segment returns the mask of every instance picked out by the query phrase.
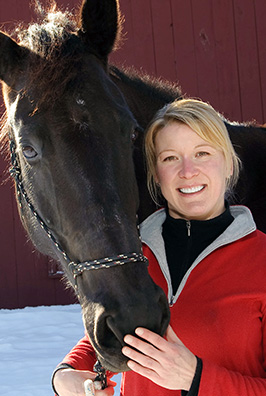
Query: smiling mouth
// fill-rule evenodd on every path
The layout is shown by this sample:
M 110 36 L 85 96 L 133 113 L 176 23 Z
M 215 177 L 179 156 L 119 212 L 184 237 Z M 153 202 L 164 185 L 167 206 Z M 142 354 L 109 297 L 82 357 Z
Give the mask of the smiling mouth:
M 206 187 L 203 185 L 199 186 L 185 188 L 182 188 L 178 189 L 181 193 L 186 194 L 191 194 L 196 193 L 204 189 Z

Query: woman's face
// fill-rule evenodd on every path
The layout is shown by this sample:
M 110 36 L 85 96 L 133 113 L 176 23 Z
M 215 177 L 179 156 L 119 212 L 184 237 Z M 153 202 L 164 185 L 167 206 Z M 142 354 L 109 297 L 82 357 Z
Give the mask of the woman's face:
M 218 216 L 224 211 L 224 196 L 225 192 L 226 178 L 230 176 L 230 172 L 227 168 L 224 154 L 214 146 L 201 138 L 191 128 L 184 124 L 176 123 L 171 123 L 159 131 L 156 137 L 155 142 L 157 160 L 156 169 L 156 180 L 160 185 L 162 194 L 167 201 L 170 215 L 175 218 L 179 218 L 205 220 Z

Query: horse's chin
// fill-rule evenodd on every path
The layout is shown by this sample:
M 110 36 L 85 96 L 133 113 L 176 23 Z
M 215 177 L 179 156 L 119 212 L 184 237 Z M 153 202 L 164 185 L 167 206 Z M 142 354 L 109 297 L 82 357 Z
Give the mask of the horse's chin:
M 97 355 L 98 359 L 103 367 L 107 370 L 112 372 L 114 373 L 118 373 L 125 372 L 130 370 L 127 364 L 128 359 L 124 357 L 119 351 L 116 355 L 108 356 L 102 357 L 104 356 Z
M 87 333 L 91 344 L 95 352 L 97 359 L 101 364 L 104 369 L 116 373 L 125 372 L 130 370 L 127 365 L 128 359 L 125 355 L 122 354 L 122 349 L 123 345 L 119 344 L 117 340 L 112 340 L 115 342 L 108 345 L 104 345 L 97 340 L 97 336 L 95 340 L 95 333 L 91 337 L 90 332 L 87 328 Z
M 103 368 L 114 373 L 116 373 L 125 372 L 130 370 L 127 364 L 128 360 L 126 356 L 122 354 L 122 346 L 118 347 L 119 346 L 107 347 L 101 346 L 97 344 L 95 346 L 94 340 L 91 339 L 91 343 L 95 351 L 97 359 L 101 364 Z

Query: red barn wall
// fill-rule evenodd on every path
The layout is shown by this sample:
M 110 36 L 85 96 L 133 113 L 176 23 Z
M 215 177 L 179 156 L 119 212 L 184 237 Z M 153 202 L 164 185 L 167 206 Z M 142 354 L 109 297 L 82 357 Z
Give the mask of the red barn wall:
M 179 83 L 183 92 L 190 96 L 197 97 L 210 102 L 217 110 L 233 121 L 246 121 L 255 120 L 260 123 L 266 123 L 266 5 L 264 0 L 120 0 L 121 10 L 125 17 L 123 46 L 111 56 L 111 60 L 119 65 L 133 66 L 155 76 Z M 0 308 L 15 308 L 27 306 L 58 304 L 67 304 L 75 301 L 73 294 L 65 289 L 65 285 L 59 277 L 53 278 L 48 275 L 57 265 L 48 258 L 35 253 L 31 244 L 27 239 L 18 217 L 12 184 L 8 179 L 7 164 L 2 154 L 0 161 Z M 3 31 L 16 26 L 19 21 L 28 22 L 35 17 L 29 0 L 0 0 L 0 26 Z M 72 9 L 78 2 L 74 0 L 58 0 L 58 4 Z

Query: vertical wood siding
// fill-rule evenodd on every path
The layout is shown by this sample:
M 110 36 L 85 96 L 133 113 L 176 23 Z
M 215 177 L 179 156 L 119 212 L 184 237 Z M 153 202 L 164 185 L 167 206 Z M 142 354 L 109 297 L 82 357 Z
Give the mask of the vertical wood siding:
M 255 120 L 259 123 L 266 123 L 266 4 L 264 0 L 120 0 L 121 10 L 125 17 L 123 43 L 118 51 L 111 56 L 111 60 L 119 65 L 133 66 L 155 76 L 179 83 L 183 92 L 190 96 L 197 97 L 210 102 L 217 110 L 233 121 L 244 121 Z M 0 267 L 0 308 L 12 308 L 45 304 L 63 304 L 75 301 L 72 292 L 66 291 L 63 281 L 49 277 L 49 272 L 56 264 L 49 259 L 34 252 L 33 247 L 26 237 L 18 217 L 12 184 L 8 181 L 7 164 L 3 154 L 0 159 L 0 246 L 1 250 Z M 29 6 L 30 0 L 0 0 L 0 25 L 2 30 L 7 30 L 19 21 L 28 22 L 33 19 L 33 10 Z M 74 0 L 59 0 L 58 4 L 73 9 L 78 2 Z
M 127 34 L 122 48 L 112 56 L 113 60 L 121 64 L 141 68 L 151 74 L 179 83 L 183 92 L 190 96 L 197 97 L 208 101 L 228 118 L 234 121 L 244 121 L 255 120 L 259 123 L 266 123 L 266 93 L 265 89 L 266 79 L 266 6 L 265 0 L 131 0 L 121 0 L 121 9 L 126 19 L 124 30 Z

